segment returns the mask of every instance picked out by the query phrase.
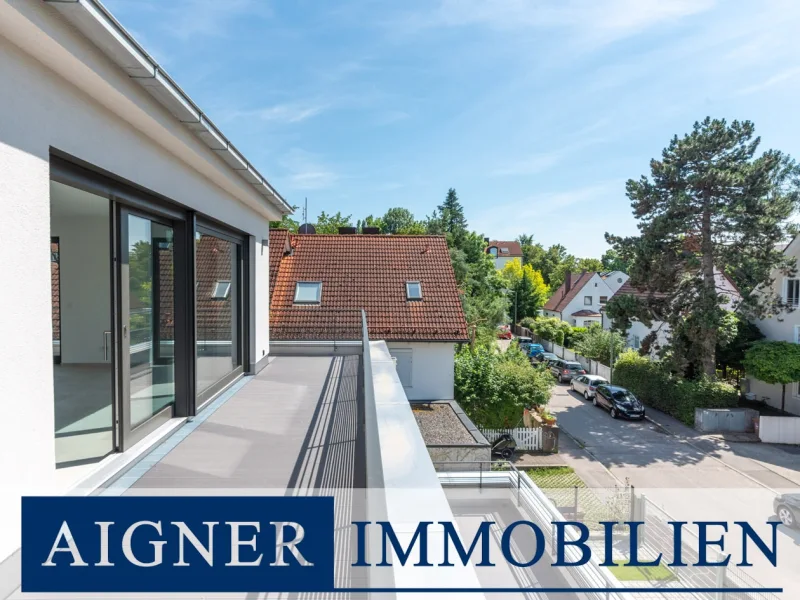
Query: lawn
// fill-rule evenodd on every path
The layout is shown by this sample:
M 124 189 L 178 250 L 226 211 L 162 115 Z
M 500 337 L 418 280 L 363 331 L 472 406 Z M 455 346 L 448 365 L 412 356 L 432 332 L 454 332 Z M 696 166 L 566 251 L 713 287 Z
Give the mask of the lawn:
M 629 498 L 629 490 L 622 487 L 614 489 L 590 489 L 573 469 L 567 466 L 529 468 L 524 471 L 531 479 L 551 500 L 559 508 L 571 518 L 574 518 L 573 509 L 577 503 L 578 518 L 593 530 L 601 530 L 600 521 L 622 521 L 630 519 Z
M 628 581 L 649 581 L 653 582 L 669 580 L 674 577 L 672 571 L 665 566 L 661 565 L 653 566 L 631 566 L 621 562 L 613 567 L 609 567 L 609 571 L 621 582 Z

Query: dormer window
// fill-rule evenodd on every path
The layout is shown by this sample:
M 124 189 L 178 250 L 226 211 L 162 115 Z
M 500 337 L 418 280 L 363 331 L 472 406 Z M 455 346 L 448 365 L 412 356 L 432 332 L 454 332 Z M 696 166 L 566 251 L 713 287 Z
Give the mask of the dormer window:
M 320 304 L 321 300 L 321 292 L 322 282 L 297 282 L 296 285 L 294 301 L 295 304 Z
M 216 281 L 211 295 L 213 299 L 220 300 L 227 299 L 230 293 L 231 281 L 227 280 L 220 280 Z
M 422 300 L 422 296 L 421 283 L 418 281 L 407 281 L 406 284 L 407 300 L 412 301 L 417 301 Z
M 496 247 L 490 247 L 489 250 L 489 254 L 495 258 L 497 257 L 498 253 L 498 251 Z

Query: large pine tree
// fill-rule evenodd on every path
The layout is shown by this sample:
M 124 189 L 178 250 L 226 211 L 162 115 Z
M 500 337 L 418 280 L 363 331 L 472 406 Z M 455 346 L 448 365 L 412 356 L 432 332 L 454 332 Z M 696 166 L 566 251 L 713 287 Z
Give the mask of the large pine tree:
M 715 374 L 715 354 L 719 327 L 724 314 L 719 305 L 724 299 L 716 285 L 715 270 L 723 271 L 737 283 L 744 297 L 737 309 L 748 316 L 762 316 L 780 310 L 780 299 L 768 291 L 772 269 L 778 268 L 788 273 L 792 270 L 779 247 L 787 238 L 790 217 L 798 204 L 798 172 L 796 164 L 787 156 L 773 149 L 757 155 L 760 138 L 755 137 L 753 123 L 706 118 L 682 138 L 674 137 L 659 159 L 650 162 L 651 176 L 627 181 L 626 188 L 640 232 L 639 237 L 621 238 L 606 234 L 607 239 L 622 256 L 634 256 L 630 274 L 632 285 L 652 292 L 651 300 L 645 302 L 646 318 L 668 322 L 674 334 L 687 340 L 702 372 L 710 376 Z

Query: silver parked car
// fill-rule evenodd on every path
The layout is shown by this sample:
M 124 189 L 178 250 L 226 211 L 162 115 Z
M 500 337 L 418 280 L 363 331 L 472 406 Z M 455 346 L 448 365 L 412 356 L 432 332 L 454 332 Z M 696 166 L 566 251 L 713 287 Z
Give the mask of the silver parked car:
M 572 379 L 571 386 L 571 390 L 582 394 L 587 401 L 593 398 L 599 385 L 608 384 L 608 381 L 603 377 L 596 375 L 587 375 L 589 374 L 576 377 Z

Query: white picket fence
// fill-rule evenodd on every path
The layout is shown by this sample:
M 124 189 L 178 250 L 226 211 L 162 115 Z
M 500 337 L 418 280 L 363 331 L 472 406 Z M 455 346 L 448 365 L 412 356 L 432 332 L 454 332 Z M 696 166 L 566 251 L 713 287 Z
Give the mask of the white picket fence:
M 535 428 L 494 429 L 480 429 L 481 432 L 487 439 L 491 443 L 501 435 L 508 433 L 512 435 L 517 444 L 517 449 L 522 450 L 541 451 L 543 446 L 543 431 L 541 427 Z

